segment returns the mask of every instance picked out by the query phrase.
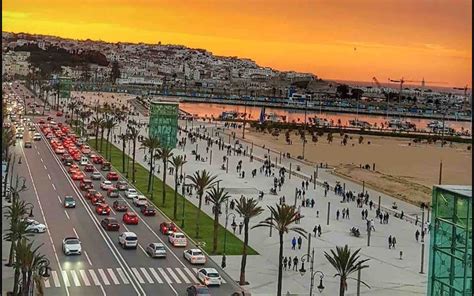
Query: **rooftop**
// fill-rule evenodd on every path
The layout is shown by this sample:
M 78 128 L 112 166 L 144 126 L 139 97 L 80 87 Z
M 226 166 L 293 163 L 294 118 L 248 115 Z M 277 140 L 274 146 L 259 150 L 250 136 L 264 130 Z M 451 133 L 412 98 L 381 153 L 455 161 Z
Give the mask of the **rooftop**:
M 464 185 L 435 185 L 435 187 L 440 188 L 449 192 L 464 196 L 464 197 L 468 198 L 472 198 L 472 186 Z

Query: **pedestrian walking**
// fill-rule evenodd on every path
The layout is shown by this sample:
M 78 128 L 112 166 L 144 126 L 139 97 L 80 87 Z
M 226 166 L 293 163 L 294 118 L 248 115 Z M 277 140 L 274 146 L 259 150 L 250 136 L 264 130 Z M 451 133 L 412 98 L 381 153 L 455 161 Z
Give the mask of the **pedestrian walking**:
M 342 213 L 342 219 L 345 219 L 346 212 L 345 208 L 343 208 Z
M 295 237 L 294 236 L 291 242 L 292 246 L 292 250 L 295 250 L 296 244 L 297 242 Z
M 283 263 L 284 270 L 287 270 L 288 259 L 285 257 L 284 256 Z
M 349 208 L 346 208 L 346 219 L 350 219 L 349 214 Z
M 242 230 L 244 225 L 243 226 L 243 221 L 240 221 L 239 224 L 239 235 L 242 234 Z
M 318 237 L 320 237 L 322 232 L 321 229 L 321 225 L 318 225 Z
M 314 237 L 318 236 L 317 235 L 318 229 L 316 225 L 315 226 L 313 229 Z
M 311 199 L 311 208 L 314 208 L 315 202 L 315 200 L 313 199 Z
M 298 245 L 298 249 L 301 249 L 302 243 L 302 238 L 300 235 L 297 241 Z
M 336 220 L 339 220 L 340 212 L 338 209 L 336 212 Z
M 289 256 L 287 260 L 288 262 L 288 269 L 291 270 L 292 260 L 293 259 Z
M 293 259 L 293 270 L 297 270 L 298 262 L 298 258 L 296 255 Z
M 424 241 L 424 239 L 425 233 L 423 229 L 421 232 L 421 240 Z
M 394 237 L 396 236 L 392 237 L 392 245 L 393 249 L 395 249 L 396 241 L 396 237 Z
M 361 211 L 362 219 L 363 221 L 366 217 L 365 216 L 365 211 L 363 210 Z
M 391 234 L 388 238 L 389 249 L 391 249 L 392 243 L 392 238 Z

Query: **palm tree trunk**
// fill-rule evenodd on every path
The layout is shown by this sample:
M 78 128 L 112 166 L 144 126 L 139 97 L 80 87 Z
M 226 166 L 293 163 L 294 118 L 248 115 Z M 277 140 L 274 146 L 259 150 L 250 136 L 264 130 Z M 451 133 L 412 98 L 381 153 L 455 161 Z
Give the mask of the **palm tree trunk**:
M 101 132 L 100 145 L 100 151 L 102 154 L 103 142 L 104 134 L 105 130 L 104 128 L 101 128 Z
M 279 256 L 278 275 L 277 294 L 277 296 L 281 296 L 282 290 L 282 267 L 283 249 L 283 232 L 280 232 L 279 235 L 279 240 L 280 245 L 279 250 Z
M 163 207 L 165 205 L 166 193 L 166 188 L 165 190 L 166 182 L 167 164 L 167 159 L 163 159 L 163 171 L 162 194 L 162 203 Z
M 214 225 L 213 244 L 213 249 L 212 253 L 215 254 L 216 254 L 218 244 L 217 240 L 218 238 L 218 231 L 219 221 L 218 223 L 219 215 L 219 210 L 217 207 L 217 205 L 215 205 L 214 216 Z
M 111 129 L 109 129 L 107 130 L 106 139 L 106 158 L 108 158 L 110 162 L 110 158 L 111 158 L 109 154 L 109 144 L 110 146 L 109 140 L 110 142 L 110 137 Z
M 246 283 L 245 276 L 246 262 L 247 256 L 248 236 L 249 236 L 248 231 L 248 227 L 249 221 L 248 219 L 244 219 L 244 242 L 243 247 L 241 264 L 240 279 L 239 284 L 241 285 L 245 285 Z
M 95 150 L 98 150 L 98 141 L 99 131 L 99 127 L 96 127 L 95 134 Z
M 135 183 L 135 167 L 136 151 L 136 138 L 133 139 L 133 143 L 132 160 L 132 182 Z
M 151 185 L 153 173 L 153 149 L 150 149 L 150 165 L 148 181 L 148 187 L 147 191 L 150 192 L 151 188 Z
M 173 215 L 175 221 L 177 217 L 177 199 L 178 181 L 178 167 L 176 167 L 175 170 L 175 180 L 174 197 L 174 206 Z
M 21 293 L 22 295 L 27 296 L 28 296 L 27 293 L 28 289 L 27 284 L 27 272 L 24 270 L 22 270 L 22 281 L 21 288 L 22 286 Z
M 27 282 L 25 291 L 24 296 L 29 296 L 30 292 L 30 289 L 31 291 L 33 287 L 32 284 L 32 272 L 30 269 L 27 274 Z M 31 292 L 33 292 L 32 290 Z
M 339 290 L 340 288 L 339 292 L 339 296 L 344 296 L 345 294 L 344 280 L 341 276 L 340 278 L 340 285 L 338 286 L 340 286 Z
M 20 270 L 19 268 L 15 268 L 14 275 L 14 282 L 13 291 L 13 295 L 18 295 L 19 291 L 18 289 L 19 287 Z
M 122 173 L 125 173 L 125 157 L 126 143 L 126 139 L 122 139 L 122 146 L 123 144 L 122 149 L 123 147 L 122 152 Z
M 196 219 L 196 234 L 195 238 L 199 238 L 199 223 L 201 210 L 202 202 L 202 194 L 200 194 L 199 198 L 198 209 Z
M 11 241 L 11 245 L 9 257 L 9 262 L 8 260 L 7 266 L 11 266 L 13 265 L 14 255 L 15 242 L 13 238 Z

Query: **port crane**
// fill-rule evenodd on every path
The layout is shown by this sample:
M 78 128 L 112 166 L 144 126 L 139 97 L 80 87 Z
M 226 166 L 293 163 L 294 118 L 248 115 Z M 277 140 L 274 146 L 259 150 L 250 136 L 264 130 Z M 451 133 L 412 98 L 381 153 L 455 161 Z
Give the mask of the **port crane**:
M 465 87 L 453 87 L 453 89 L 458 90 L 463 90 L 464 92 L 464 105 L 463 103 L 464 110 L 466 110 L 467 100 L 467 93 L 470 88 L 469 88 L 467 84 Z
M 381 85 L 375 76 L 371 78 L 373 79 L 373 80 L 377 86 L 385 96 L 387 101 L 386 114 L 386 118 L 388 118 L 389 104 L 389 94 L 385 92 L 384 88 Z

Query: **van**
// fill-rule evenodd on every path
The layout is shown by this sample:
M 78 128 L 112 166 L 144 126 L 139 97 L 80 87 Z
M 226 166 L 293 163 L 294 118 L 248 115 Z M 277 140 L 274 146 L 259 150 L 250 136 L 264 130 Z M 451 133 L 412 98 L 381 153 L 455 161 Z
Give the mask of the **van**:
M 82 156 L 80 161 L 80 165 L 84 165 L 89 164 L 89 160 L 86 156 Z
M 136 234 L 132 232 L 124 232 L 119 235 L 119 243 L 124 249 L 129 248 L 131 248 L 136 249 L 138 245 L 138 238 Z

